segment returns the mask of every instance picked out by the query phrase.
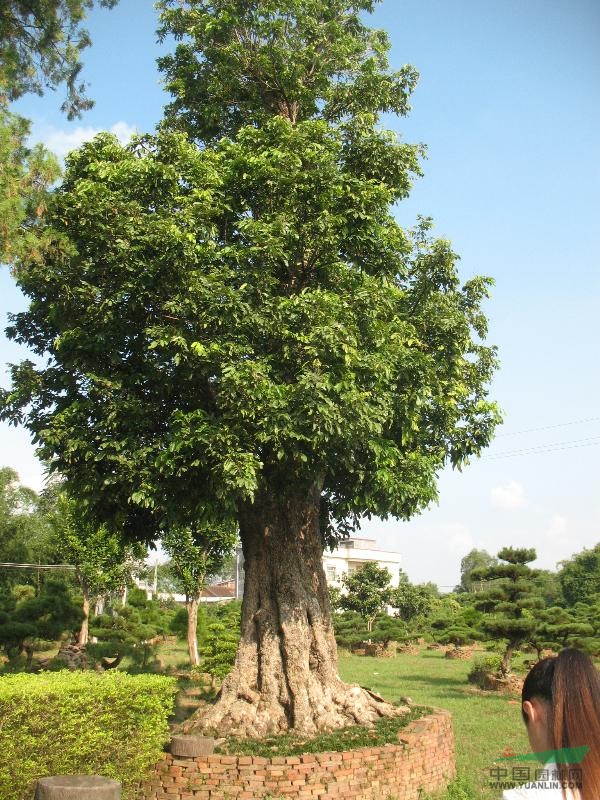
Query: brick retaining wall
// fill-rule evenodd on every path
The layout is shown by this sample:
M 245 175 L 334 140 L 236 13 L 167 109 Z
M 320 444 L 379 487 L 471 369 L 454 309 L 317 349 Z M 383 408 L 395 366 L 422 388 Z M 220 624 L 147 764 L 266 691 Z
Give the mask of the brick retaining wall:
M 156 765 L 154 775 L 140 790 L 139 800 L 257 800 L 262 798 L 276 800 L 307 800 L 314 798 L 345 800 L 418 800 L 421 789 L 431 792 L 444 788 L 455 775 L 454 741 L 451 716 L 446 710 L 434 709 L 431 714 L 415 721 L 399 732 L 399 743 L 358 749 L 346 752 L 330 752 L 289 757 L 271 757 L 210 755 L 194 758 L 182 758 L 168 755 Z

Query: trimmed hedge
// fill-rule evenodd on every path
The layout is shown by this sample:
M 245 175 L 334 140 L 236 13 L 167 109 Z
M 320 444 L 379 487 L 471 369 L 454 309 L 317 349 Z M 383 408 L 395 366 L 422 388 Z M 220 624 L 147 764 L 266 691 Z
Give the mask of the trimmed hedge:
M 163 747 L 169 737 L 168 718 L 172 712 L 176 687 L 174 679 L 156 675 L 130 675 L 118 671 L 103 673 L 62 671 L 53 673 L 7 675 L 0 678 L 0 799 L 5 800 L 30 800 L 37 778 L 59 774 L 98 774 L 122 781 L 124 798 L 133 796 L 136 783 L 143 779 L 162 755 Z

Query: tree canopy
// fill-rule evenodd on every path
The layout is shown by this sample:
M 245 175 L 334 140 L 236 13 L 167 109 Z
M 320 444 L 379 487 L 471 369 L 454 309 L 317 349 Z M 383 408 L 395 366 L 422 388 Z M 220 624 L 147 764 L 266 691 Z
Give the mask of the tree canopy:
M 377 0 L 331 0 L 327 3 L 284 0 L 241 4 L 233 0 L 160 0 L 161 19 L 160 36 L 175 36 L 179 43 L 175 52 L 159 59 L 159 66 L 165 74 L 166 87 L 175 97 L 165 111 L 168 122 L 188 131 L 193 138 L 208 141 L 234 136 L 245 126 L 261 126 L 277 115 L 295 124 L 318 118 L 334 124 L 346 119 L 371 116 L 374 121 L 384 111 L 404 115 L 410 110 L 409 99 L 419 76 L 410 64 L 395 72 L 390 70 L 387 55 L 391 44 L 385 31 L 368 28 L 361 19 L 361 12 L 372 12 Z
M 82 51 L 91 44 L 90 36 L 83 26 L 87 12 L 94 4 L 94 0 L 0 0 L 0 95 L 11 101 L 31 92 L 42 95 L 46 89 L 55 89 L 64 82 L 67 89 L 67 95 L 62 107 L 70 120 L 94 104 L 85 95 L 85 85 L 80 79 Z M 116 5 L 119 0 L 99 0 L 98 5 L 110 8 Z
M 600 543 L 593 548 L 585 549 L 571 558 L 560 563 L 559 580 L 565 600 L 570 607 L 579 602 L 586 603 L 593 603 L 600 595 Z
M 455 257 L 447 242 L 430 239 L 424 222 L 410 236 L 402 231 L 387 209 L 398 188 L 357 172 L 372 168 L 356 156 L 346 128 L 332 129 L 320 121 L 292 124 L 276 117 L 260 129 L 245 129 L 235 142 L 224 140 L 211 150 L 198 150 L 177 133 L 163 133 L 124 147 L 106 133 L 70 156 L 63 185 L 53 196 L 46 223 L 52 238 L 43 262 L 23 262 L 18 281 L 33 303 L 7 330 L 12 338 L 50 355 L 50 366 L 41 369 L 26 361 L 13 370 L 13 389 L 3 392 L 4 416 L 27 423 L 54 469 L 64 473 L 102 519 L 120 519 L 139 535 L 156 536 L 156 518 L 187 524 L 202 509 L 234 510 L 237 502 L 255 492 L 265 474 L 271 482 L 308 486 L 318 480 L 327 519 L 342 524 L 369 513 L 407 518 L 436 498 L 436 475 L 447 460 L 459 466 L 489 442 L 498 414 L 487 397 L 487 382 L 495 366 L 494 350 L 478 342 L 486 327 L 479 303 L 487 294 L 487 280 L 474 278 L 461 287 L 455 269 Z M 403 149 L 390 144 L 392 162 Z
M 472 576 L 473 570 L 484 568 L 491 567 L 497 564 L 497 559 L 484 550 L 480 550 L 473 548 L 461 561 L 461 575 L 460 590 L 468 592 L 473 590 L 473 585 L 475 582 Z
M 344 575 L 342 582 L 346 591 L 340 596 L 339 607 L 345 610 L 357 612 L 367 624 L 367 630 L 371 632 L 374 619 L 391 601 L 392 597 L 391 580 L 391 575 L 388 569 L 379 567 L 375 562 L 367 562 L 358 568 L 351 574 Z

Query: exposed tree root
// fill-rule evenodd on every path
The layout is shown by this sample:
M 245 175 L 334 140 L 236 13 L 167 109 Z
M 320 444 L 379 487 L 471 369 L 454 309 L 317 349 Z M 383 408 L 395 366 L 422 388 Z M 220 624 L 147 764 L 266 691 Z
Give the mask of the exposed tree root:
M 399 715 L 407 710 L 392 705 L 365 689 L 343 683 L 337 673 L 337 650 L 331 620 L 328 592 L 322 565 L 322 543 L 318 525 L 319 495 L 316 490 L 310 497 L 279 497 L 264 494 L 241 510 L 240 528 L 245 560 L 245 584 L 240 643 L 232 672 L 227 676 L 214 707 L 200 710 L 181 727 L 184 732 L 194 731 L 220 736 L 234 735 L 259 738 L 292 730 L 307 736 L 351 725 L 371 725 L 380 718 Z

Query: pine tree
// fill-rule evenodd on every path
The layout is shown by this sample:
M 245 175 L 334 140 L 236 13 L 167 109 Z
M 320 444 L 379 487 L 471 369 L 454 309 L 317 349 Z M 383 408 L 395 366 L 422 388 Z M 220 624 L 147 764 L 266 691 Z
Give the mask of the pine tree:
M 53 578 L 44 583 L 38 595 L 32 596 L 27 592 L 19 596 L 16 592 L 6 593 L 0 598 L 0 644 L 10 660 L 16 659 L 25 651 L 27 655 L 27 667 L 31 666 L 36 640 L 56 641 L 62 633 L 77 630 L 81 622 L 82 612 L 71 596 L 68 587 L 61 581 Z
M 534 581 L 537 571 L 530 568 L 528 564 L 536 559 L 536 551 L 532 549 L 505 547 L 497 553 L 499 564 L 475 570 L 472 574 L 473 579 L 490 583 L 483 591 L 475 595 L 474 606 L 490 615 L 484 618 L 482 625 L 483 631 L 492 638 L 505 640 L 506 644 L 500 667 L 502 675 L 507 675 L 510 671 L 513 652 L 523 643 L 527 641 L 536 628 L 537 622 L 534 612 L 543 607 L 543 600 L 537 595 Z
M 589 619 L 586 621 L 578 619 L 574 610 L 557 607 L 553 607 L 541 612 L 538 618 L 538 625 L 545 640 L 545 647 L 557 650 L 569 647 L 587 650 L 587 642 L 594 638 L 594 628 Z
M 228 675 L 234 664 L 240 637 L 240 605 L 236 601 L 223 605 L 218 611 L 216 619 L 207 626 L 205 641 L 201 651 L 202 659 L 202 668 L 214 678 L 222 680 Z
M 473 643 L 481 638 L 481 614 L 472 607 L 466 607 L 452 610 L 446 609 L 441 613 L 434 616 L 430 624 L 435 640 L 442 644 L 453 644 L 457 649 L 464 645 Z
M 129 605 L 112 607 L 102 614 L 92 617 L 90 624 L 90 634 L 98 641 L 87 645 L 87 651 L 96 658 L 104 669 L 112 669 L 117 667 L 126 655 L 131 657 L 136 664 L 143 668 L 147 666 L 149 656 L 157 645 L 151 641 L 157 636 L 157 628 L 143 619 L 139 610 Z

